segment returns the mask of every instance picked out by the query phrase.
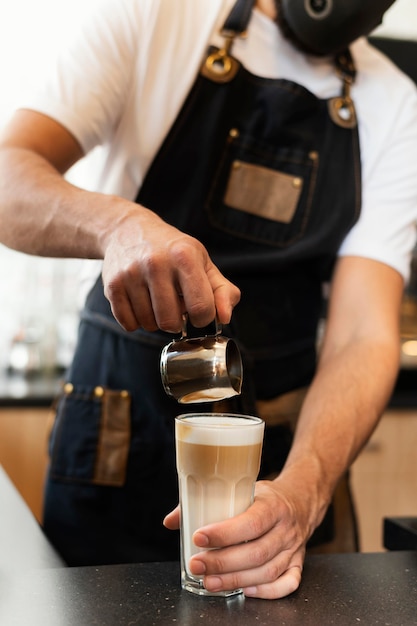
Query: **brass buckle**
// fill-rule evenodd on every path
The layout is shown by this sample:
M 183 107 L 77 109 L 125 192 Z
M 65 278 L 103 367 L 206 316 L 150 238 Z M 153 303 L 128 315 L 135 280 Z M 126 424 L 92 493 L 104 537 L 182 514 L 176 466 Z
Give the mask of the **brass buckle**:
M 206 58 L 202 66 L 201 71 L 202 75 L 215 82 L 222 83 L 230 82 L 236 74 L 239 67 L 239 62 L 230 55 L 230 51 L 236 36 L 236 32 L 224 30 L 220 33 L 224 38 L 224 44 L 223 48 L 215 50 Z M 243 37 L 247 34 L 243 33 L 239 35 Z
M 357 118 L 353 100 L 349 98 L 339 97 L 329 99 L 329 111 L 332 121 L 339 126 L 344 128 L 351 129 L 355 128 L 357 125 Z
M 336 69 L 338 74 L 343 82 L 342 92 L 341 96 L 330 99 L 328 104 L 330 117 L 334 123 L 341 127 L 351 129 L 357 127 L 357 118 L 354 103 L 351 97 L 351 88 L 356 76 L 356 70 L 355 65 L 349 50 L 347 50 L 336 56 Z

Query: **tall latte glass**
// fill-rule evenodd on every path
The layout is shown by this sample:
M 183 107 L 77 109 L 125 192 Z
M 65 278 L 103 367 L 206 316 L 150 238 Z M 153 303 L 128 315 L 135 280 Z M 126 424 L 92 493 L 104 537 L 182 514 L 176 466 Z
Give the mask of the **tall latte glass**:
M 189 570 L 189 561 L 191 556 L 202 550 L 194 545 L 192 539 L 193 533 L 202 526 L 227 519 L 245 511 L 253 501 L 254 487 L 259 472 L 264 429 L 264 422 L 256 417 L 241 415 L 217 413 L 189 413 L 176 417 L 176 448 L 181 514 L 181 582 L 183 589 L 199 595 L 213 595 L 230 596 L 242 592 L 241 589 L 212 593 L 204 588 L 202 578 L 191 574 Z

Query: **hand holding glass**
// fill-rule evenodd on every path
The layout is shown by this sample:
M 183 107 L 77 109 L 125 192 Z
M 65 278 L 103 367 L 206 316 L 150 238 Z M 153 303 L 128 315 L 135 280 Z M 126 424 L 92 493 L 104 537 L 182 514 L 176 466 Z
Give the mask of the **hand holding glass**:
M 264 423 L 260 418 L 242 415 L 214 413 L 191 413 L 178 416 L 176 420 L 176 448 L 181 514 L 181 582 L 184 589 L 199 595 L 215 595 L 228 596 L 243 592 L 239 589 L 212 593 L 206 590 L 203 585 L 203 577 L 195 576 L 189 571 L 189 561 L 191 556 L 203 550 L 194 545 L 192 538 L 194 532 L 203 526 L 224 520 L 244 512 L 253 501 L 255 483 L 259 472 L 264 430 Z

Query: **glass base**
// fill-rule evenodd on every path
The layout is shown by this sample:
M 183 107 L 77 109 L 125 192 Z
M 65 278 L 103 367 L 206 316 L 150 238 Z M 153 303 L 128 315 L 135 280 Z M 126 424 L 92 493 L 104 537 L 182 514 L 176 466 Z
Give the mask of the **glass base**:
M 190 575 L 183 571 L 182 573 L 181 584 L 182 589 L 199 596 L 224 597 L 228 598 L 236 595 L 243 594 L 243 589 L 228 590 L 216 592 L 212 592 L 207 590 L 203 585 L 202 579 L 197 578 Z

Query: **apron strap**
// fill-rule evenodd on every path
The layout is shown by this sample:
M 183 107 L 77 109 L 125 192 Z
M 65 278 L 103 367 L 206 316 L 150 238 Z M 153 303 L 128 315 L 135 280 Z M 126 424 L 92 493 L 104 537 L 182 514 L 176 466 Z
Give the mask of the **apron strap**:
M 247 27 L 254 4 L 256 0 L 237 0 L 233 8 L 225 22 L 222 30 L 222 34 L 226 32 L 233 33 L 234 36 L 243 34 Z
M 230 82 L 235 76 L 240 66 L 240 64 L 230 54 L 233 43 L 236 37 L 245 37 L 247 27 L 255 0 L 237 0 L 233 8 L 225 22 L 220 32 L 221 35 L 224 39 L 224 46 L 220 49 L 209 49 L 209 53 L 202 65 L 201 70 L 201 74 L 213 82 L 222 83 Z
M 349 49 L 347 49 L 335 56 L 335 63 L 336 69 L 343 83 L 342 89 L 342 93 L 339 97 L 333 98 L 329 100 L 329 113 L 333 122 L 343 128 L 352 129 L 357 127 L 357 118 L 354 103 L 351 97 L 351 89 L 356 77 L 356 67 L 353 58 Z
M 336 67 L 342 77 L 343 78 L 353 84 L 355 80 L 356 76 L 356 66 L 349 47 L 336 55 L 335 60 Z

